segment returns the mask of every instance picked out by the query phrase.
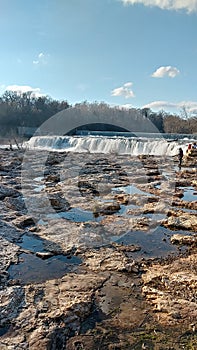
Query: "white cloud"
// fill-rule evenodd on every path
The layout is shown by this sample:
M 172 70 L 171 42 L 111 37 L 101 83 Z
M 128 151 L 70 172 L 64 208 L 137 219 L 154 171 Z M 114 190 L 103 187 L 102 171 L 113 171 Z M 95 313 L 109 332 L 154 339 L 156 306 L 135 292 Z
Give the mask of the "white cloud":
M 193 114 L 197 114 L 197 102 L 193 101 L 183 101 L 176 103 L 165 101 L 154 101 L 150 103 L 143 106 L 142 108 L 149 108 L 153 110 L 158 110 L 156 111 L 163 110 L 168 111 L 170 110 L 179 111 L 184 107 L 186 108 L 187 112 Z
M 179 103 L 180 108 L 181 108 L 185 107 L 188 112 L 190 113 L 197 114 L 197 102 L 193 101 L 183 101 Z
M 132 86 L 133 85 L 132 82 L 127 82 L 129 83 L 125 83 L 124 86 L 124 87 L 128 88 Z
M 30 86 L 26 85 L 10 85 L 5 88 L 5 91 L 11 91 L 15 92 L 20 95 L 22 95 L 24 93 L 31 92 L 32 94 L 32 96 L 36 97 L 40 97 L 44 96 L 43 92 L 42 94 L 40 88 L 34 88 Z
M 114 89 L 112 90 L 111 95 L 116 97 L 117 96 L 122 96 L 127 99 L 129 98 L 133 98 L 135 96 L 133 92 L 130 88 L 133 84 L 131 82 L 127 82 L 129 83 L 126 83 L 122 86 Z
M 133 107 L 132 104 L 122 104 L 124 105 L 119 105 L 119 108 L 124 110 L 125 108 L 127 110 L 132 108 Z
M 176 77 L 176 76 L 181 73 L 180 72 L 176 67 L 168 66 L 162 66 L 158 68 L 152 75 L 152 77 L 157 78 L 162 78 L 166 76 L 172 78 Z
M 154 101 L 150 103 L 143 106 L 142 108 L 149 108 L 154 110 L 169 109 L 169 108 L 176 109 L 178 105 L 179 104 L 169 102 L 167 101 Z
M 47 55 L 41 52 L 41 54 L 40 52 L 34 61 L 33 59 L 33 64 L 36 65 L 45 65 L 47 64 L 49 55 Z
M 197 12 L 197 0 L 120 0 L 124 3 L 122 4 L 131 5 L 138 4 L 142 4 L 145 6 L 154 6 L 158 7 L 162 9 L 169 10 L 184 10 L 188 13 L 195 12 Z

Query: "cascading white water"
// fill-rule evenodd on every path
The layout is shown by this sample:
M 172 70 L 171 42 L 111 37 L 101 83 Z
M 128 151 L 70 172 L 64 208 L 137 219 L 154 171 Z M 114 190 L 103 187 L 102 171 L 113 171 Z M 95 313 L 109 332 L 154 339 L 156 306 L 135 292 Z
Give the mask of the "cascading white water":
M 95 153 L 105 153 L 128 154 L 134 156 L 142 154 L 146 155 L 165 156 L 163 155 L 171 156 L 175 156 L 178 152 L 178 148 L 181 146 L 184 152 L 186 151 L 188 140 L 174 141 L 170 141 L 163 138 L 136 138 L 120 137 L 86 136 L 39 136 L 33 137 L 27 142 L 27 148 L 32 149 L 54 150 L 58 151 L 62 150 L 72 152 L 76 152 L 80 153 L 84 152 Z

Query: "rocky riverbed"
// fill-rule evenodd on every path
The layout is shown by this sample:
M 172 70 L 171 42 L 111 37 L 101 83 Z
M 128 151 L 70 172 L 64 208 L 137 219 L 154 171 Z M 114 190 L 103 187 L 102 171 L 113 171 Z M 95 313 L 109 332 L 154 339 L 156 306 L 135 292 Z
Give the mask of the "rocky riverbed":
M 197 349 L 197 216 L 197 166 L 195 159 L 189 164 L 185 163 L 179 171 L 176 160 L 147 156 L 133 157 L 117 155 L 64 153 L 36 151 L 10 151 L 5 149 L 0 151 L 0 321 L 0 350 L 24 349 L 39 350 L 48 349 L 85 350 L 152 349 L 160 350 L 175 349 Z

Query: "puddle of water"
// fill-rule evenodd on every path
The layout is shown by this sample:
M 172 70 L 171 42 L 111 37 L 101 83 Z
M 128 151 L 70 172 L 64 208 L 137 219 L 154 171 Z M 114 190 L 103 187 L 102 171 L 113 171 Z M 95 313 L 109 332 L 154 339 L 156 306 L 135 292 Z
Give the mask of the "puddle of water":
M 131 208 L 131 210 L 135 210 L 135 209 L 139 208 L 139 206 L 131 204 L 129 205 L 120 205 L 120 210 L 115 214 L 120 215 L 128 216 L 128 217 L 132 215 L 128 214 L 128 212 Z
M 51 279 L 61 278 L 67 273 L 73 270 L 73 268 L 81 263 L 81 259 L 77 257 L 73 256 L 71 258 L 63 255 L 57 255 L 50 258 L 46 260 L 43 260 L 32 254 L 21 253 L 20 257 L 21 261 L 17 264 L 11 265 L 8 271 L 9 275 L 9 279 L 15 279 L 19 280 L 21 284 L 37 283 L 41 283 Z
M 46 187 L 45 184 L 42 183 L 43 179 L 43 177 L 39 176 L 40 177 L 35 177 L 32 181 L 32 187 L 33 191 L 38 193 L 40 192 Z
M 184 190 L 184 194 L 182 198 L 180 199 L 187 201 L 196 201 L 197 199 L 197 194 L 196 190 L 192 187 L 180 187 L 181 190 Z
M 181 210 L 185 212 L 191 213 L 192 214 L 196 214 L 196 210 L 194 209 L 190 209 L 179 207 L 181 208 L 176 208 L 176 210 Z
M 121 244 L 128 245 L 132 244 L 140 246 L 142 250 L 132 253 L 127 253 L 132 256 L 134 253 L 136 257 L 150 258 L 165 257 L 169 255 L 173 253 L 177 253 L 178 249 L 176 246 L 172 245 L 170 241 L 170 237 L 174 234 L 174 232 L 160 226 L 155 229 L 156 230 L 151 230 L 147 232 L 143 231 L 130 231 L 120 238 L 115 240 L 116 242 Z M 180 230 L 179 233 L 183 233 Z M 183 234 L 187 234 L 184 231 Z M 185 250 L 184 246 L 182 249 Z
M 41 176 L 37 177 L 36 178 L 35 176 L 34 181 L 39 182 L 41 182 L 44 178 Z
M 121 193 L 124 192 L 124 193 L 132 195 L 133 194 L 139 194 L 148 196 L 152 196 L 153 195 L 149 193 L 141 190 L 136 187 L 137 186 L 132 185 L 128 185 L 126 186 L 116 187 L 112 188 L 112 191 Z
M 98 216 L 98 217 L 94 215 L 91 211 L 87 211 L 77 208 L 71 208 L 71 209 L 65 212 L 61 212 L 47 215 L 47 218 L 53 219 L 57 219 L 61 218 L 76 222 L 81 222 L 94 221 L 98 221 L 102 220 L 102 218 Z M 39 223 L 40 225 L 40 222 Z
M 38 185 L 40 186 L 35 185 L 34 191 L 38 193 L 42 191 L 45 187 L 45 185 Z
M 190 209 L 182 207 L 180 207 L 176 206 L 178 207 L 173 207 L 173 210 L 177 211 L 181 211 L 192 214 L 196 214 L 196 210 L 194 209 Z
M 149 218 L 150 218 L 155 221 L 159 221 L 162 220 L 166 218 L 166 214 L 160 213 L 146 213 L 148 214 L 143 214 L 141 215 Z
M 24 234 L 22 238 L 22 242 L 17 244 L 21 247 L 21 248 L 29 250 L 33 252 L 42 252 L 47 251 L 44 248 L 43 244 L 43 240 L 38 237 L 37 237 L 34 235 L 29 236 L 31 235 Z
M 9 330 L 10 326 L 5 326 L 1 327 L 0 325 L 0 337 L 7 333 Z
M 158 184 L 154 185 L 154 188 L 159 189 L 161 189 L 161 184 Z

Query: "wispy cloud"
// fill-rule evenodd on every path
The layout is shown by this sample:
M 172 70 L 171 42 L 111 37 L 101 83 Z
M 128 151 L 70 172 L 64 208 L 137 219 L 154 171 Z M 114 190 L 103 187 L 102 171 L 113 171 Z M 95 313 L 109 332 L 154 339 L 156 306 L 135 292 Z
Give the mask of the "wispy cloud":
M 42 51 L 41 54 L 40 52 L 34 61 L 33 59 L 33 64 L 36 65 L 46 65 L 48 63 L 48 59 L 49 55 L 48 54 L 44 54 Z
M 127 5 L 142 4 L 145 6 L 154 6 L 158 7 L 162 9 L 169 10 L 184 10 L 188 13 L 195 12 L 197 12 L 197 0 L 121 0 L 123 4 Z
M 121 96 L 122 96 L 127 99 L 130 98 L 136 97 L 135 96 L 131 88 L 132 84 L 133 86 L 132 82 L 127 82 L 129 83 L 125 83 L 124 85 L 114 89 L 111 92 L 111 96 L 116 96 L 114 97 Z
M 132 108 L 133 107 L 132 104 L 125 104 L 117 106 L 120 108 L 118 109 L 121 109 L 126 110 L 124 109 L 128 110 Z
M 176 67 L 168 66 L 162 66 L 158 68 L 151 76 L 155 78 L 162 78 L 166 76 L 172 78 L 176 77 L 176 76 L 181 73 L 180 72 Z
M 5 88 L 5 91 L 11 91 L 15 92 L 20 95 L 22 95 L 24 93 L 31 92 L 32 94 L 32 96 L 37 97 L 41 97 L 45 95 L 42 92 L 41 94 L 41 89 L 39 88 L 34 88 L 30 86 L 26 85 L 10 85 Z
M 183 101 L 176 103 L 165 101 L 154 101 L 150 103 L 143 106 L 142 108 L 149 108 L 153 110 L 157 110 L 158 111 L 163 109 L 164 110 L 172 110 L 177 111 L 185 107 L 188 112 L 192 114 L 197 114 L 197 102 L 195 101 Z

